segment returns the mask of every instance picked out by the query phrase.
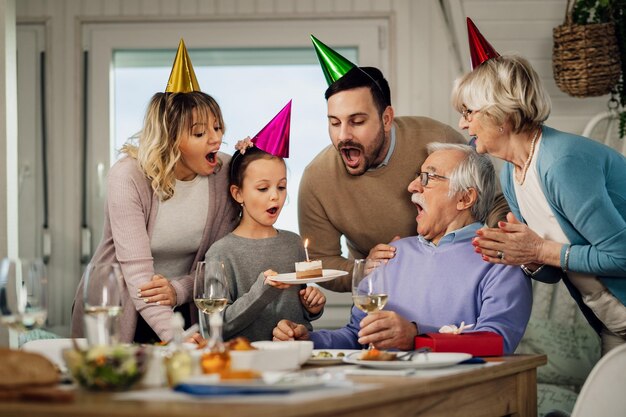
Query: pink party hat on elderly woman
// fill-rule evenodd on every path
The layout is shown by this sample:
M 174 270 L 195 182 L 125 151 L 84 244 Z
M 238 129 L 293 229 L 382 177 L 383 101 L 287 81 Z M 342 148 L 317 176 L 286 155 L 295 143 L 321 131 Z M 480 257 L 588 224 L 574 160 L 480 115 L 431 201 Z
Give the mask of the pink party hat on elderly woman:
M 257 148 L 277 157 L 288 158 L 289 154 L 290 123 L 291 115 L 291 106 L 292 100 L 290 100 L 274 118 L 251 139 Z
M 487 60 L 500 56 L 498 52 L 493 47 L 484 37 L 470 18 L 467 17 L 468 38 L 471 60 L 471 68 L 473 70 Z

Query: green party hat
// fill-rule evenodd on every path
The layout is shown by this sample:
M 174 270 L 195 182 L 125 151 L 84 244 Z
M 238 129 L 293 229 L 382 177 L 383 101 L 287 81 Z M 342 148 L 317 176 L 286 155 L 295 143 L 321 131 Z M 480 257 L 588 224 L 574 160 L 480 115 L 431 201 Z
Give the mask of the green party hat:
M 314 47 L 325 77 L 329 86 L 342 77 L 350 70 L 356 66 L 356 65 L 320 41 L 312 35 L 310 35 Z

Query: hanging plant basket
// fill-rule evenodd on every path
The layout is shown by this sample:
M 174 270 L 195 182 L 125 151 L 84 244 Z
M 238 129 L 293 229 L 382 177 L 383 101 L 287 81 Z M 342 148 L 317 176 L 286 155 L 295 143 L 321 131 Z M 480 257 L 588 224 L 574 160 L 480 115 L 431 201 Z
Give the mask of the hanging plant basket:
M 621 71 L 620 56 L 614 22 L 581 25 L 572 23 L 572 8 L 568 0 L 564 24 L 553 29 L 553 68 L 554 78 L 559 89 L 571 96 L 578 97 L 585 97 L 600 96 L 610 93 L 620 79 Z

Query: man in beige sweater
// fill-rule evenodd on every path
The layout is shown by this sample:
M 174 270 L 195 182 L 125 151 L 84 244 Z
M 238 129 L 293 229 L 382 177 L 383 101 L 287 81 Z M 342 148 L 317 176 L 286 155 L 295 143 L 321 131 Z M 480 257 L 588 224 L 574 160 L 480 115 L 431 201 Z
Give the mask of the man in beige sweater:
M 427 156 L 426 145 L 431 142 L 466 143 L 461 134 L 449 126 L 426 117 L 394 117 L 388 82 L 376 67 L 354 67 L 331 84 L 325 94 L 327 100 L 329 131 L 332 144 L 320 152 L 305 169 L 300 185 L 298 197 L 299 225 L 301 237 L 309 239 L 309 253 L 313 259 L 322 259 L 324 268 L 352 271 L 353 259 L 364 258 L 380 261 L 393 257 L 395 249 L 386 243 L 399 238 L 415 235 L 416 212 L 407 188 Z M 351 279 L 349 275 L 319 285 L 334 291 L 351 292 Z M 492 210 L 490 217 L 503 218 L 509 209 L 501 197 L 498 204 L 505 204 L 495 214 Z M 340 240 L 342 235 L 346 238 L 350 259 L 343 257 Z

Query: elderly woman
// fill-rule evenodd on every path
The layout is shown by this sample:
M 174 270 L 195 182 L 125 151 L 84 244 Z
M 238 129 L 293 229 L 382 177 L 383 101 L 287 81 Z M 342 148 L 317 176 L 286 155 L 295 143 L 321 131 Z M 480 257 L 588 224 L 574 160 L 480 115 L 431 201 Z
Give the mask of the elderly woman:
M 592 326 L 601 334 L 603 354 L 613 347 L 626 342 L 626 199 L 626 158 L 608 147 L 583 137 L 555 130 L 543 124 L 550 112 L 551 103 L 538 75 L 526 59 L 517 56 L 499 56 L 487 60 L 456 81 L 452 95 L 453 106 L 462 114 L 458 125 L 474 138 L 476 150 L 507 161 L 501 173 L 502 188 L 511 209 L 506 222 L 500 222 L 497 228 L 479 230 L 473 244 L 486 262 L 519 265 L 528 276 L 546 282 L 563 280 Z

